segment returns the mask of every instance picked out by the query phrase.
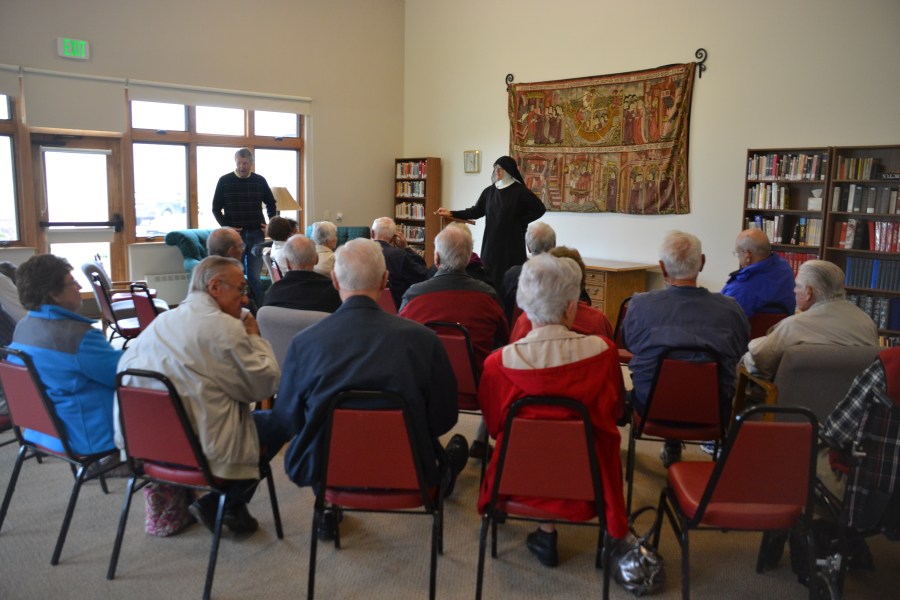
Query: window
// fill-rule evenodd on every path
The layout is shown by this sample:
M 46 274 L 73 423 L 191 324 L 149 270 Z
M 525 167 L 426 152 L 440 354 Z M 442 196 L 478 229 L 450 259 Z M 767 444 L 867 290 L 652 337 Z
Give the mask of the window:
M 198 227 L 202 229 L 218 228 L 219 226 L 212 213 L 212 202 L 216 186 L 220 177 L 235 169 L 234 153 L 239 149 L 235 147 L 207 146 L 198 146 L 197 153 Z
M 244 135 L 245 131 L 244 123 L 244 111 L 240 109 L 199 106 L 196 109 L 197 133 L 225 135 Z
M 164 235 L 170 231 L 189 227 L 187 216 L 187 199 L 188 179 L 187 146 L 181 145 L 135 143 L 133 147 L 134 165 L 134 189 L 136 237 L 151 237 Z
M 13 158 L 13 141 L 11 136 L 5 135 L 0 135 L 0 241 L 9 241 L 19 239 L 19 235 L 17 221 L 16 200 L 15 173 Z
M 299 197 L 297 191 L 299 151 L 293 150 L 286 150 L 264 149 L 260 148 L 255 153 L 255 171 L 264 177 L 271 187 L 285 187 L 296 201 Z M 285 217 L 293 218 L 297 216 L 295 210 Z
M 8 96 L 0 94 L 0 120 L 9 120 L 11 117 L 10 105 Z
M 186 107 L 180 104 L 140 101 L 132 101 L 131 105 L 132 117 L 132 127 L 139 129 L 151 129 L 159 131 L 186 131 Z
M 294 137 L 298 137 L 299 132 L 297 115 L 290 113 L 263 111 L 255 111 L 254 116 L 254 134 L 258 136 L 269 136 L 277 138 Z

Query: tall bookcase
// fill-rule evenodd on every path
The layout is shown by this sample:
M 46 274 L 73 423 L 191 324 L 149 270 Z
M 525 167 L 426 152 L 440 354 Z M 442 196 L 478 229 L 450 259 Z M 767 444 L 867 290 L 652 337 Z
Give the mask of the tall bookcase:
M 394 220 L 406 238 L 410 248 L 422 255 L 428 265 L 432 266 L 434 250 L 434 238 L 440 230 L 440 217 L 434 213 L 441 205 L 441 158 L 428 157 L 426 158 L 395 158 Z
M 758 226 L 766 229 L 774 249 L 790 261 L 795 271 L 804 260 L 819 258 L 835 263 L 844 271 L 847 297 L 870 315 L 878 326 L 884 346 L 900 345 L 900 180 L 900 145 L 880 146 L 847 146 L 748 150 L 744 196 L 743 227 Z
M 744 228 L 755 226 L 765 230 L 775 250 L 790 262 L 795 272 L 802 262 L 822 256 L 822 241 L 824 234 L 830 161 L 831 153 L 828 147 L 814 148 L 752 149 L 747 151 L 747 167 L 744 194 Z
M 900 259 L 898 239 L 900 232 L 900 203 L 897 198 L 900 184 L 900 146 L 834 147 L 829 195 L 829 210 L 824 247 L 824 258 L 840 266 L 846 274 L 845 284 L 848 298 L 856 303 L 872 317 L 879 329 L 884 345 L 897 345 L 900 341 Z

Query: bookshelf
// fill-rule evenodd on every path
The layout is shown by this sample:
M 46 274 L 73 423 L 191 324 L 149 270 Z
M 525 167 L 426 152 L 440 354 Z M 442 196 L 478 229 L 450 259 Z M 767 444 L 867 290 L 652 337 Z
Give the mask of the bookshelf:
M 847 297 L 870 315 L 878 326 L 882 339 L 882 345 L 891 346 L 900 344 L 900 244 L 900 203 L 897 198 L 900 187 L 900 146 L 842 146 L 832 148 L 833 162 L 830 175 L 824 258 L 840 266 L 845 272 Z
M 422 256 L 430 267 L 433 263 L 434 245 L 434 238 L 440 230 L 440 217 L 434 214 L 437 209 L 441 207 L 441 159 L 432 157 L 426 158 L 401 158 L 395 159 L 394 219 L 400 231 L 404 234 L 410 247 Z
M 766 231 L 774 250 L 783 256 L 792 266 L 795 273 L 802 262 L 821 257 L 825 228 L 831 150 L 827 147 L 754 149 L 747 150 L 747 165 L 744 191 L 743 228 L 758 227 Z

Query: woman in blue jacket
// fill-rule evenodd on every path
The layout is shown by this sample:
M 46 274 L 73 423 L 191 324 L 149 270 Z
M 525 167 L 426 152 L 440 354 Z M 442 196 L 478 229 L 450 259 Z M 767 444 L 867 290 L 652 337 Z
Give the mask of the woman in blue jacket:
M 71 449 L 78 454 L 100 453 L 114 448 L 113 408 L 116 368 L 122 352 L 113 348 L 106 340 L 101 331 L 93 326 L 93 321 L 77 314 L 82 302 L 79 284 L 71 274 L 72 266 L 66 259 L 49 254 L 35 256 L 22 263 L 17 272 L 17 285 L 21 304 L 30 312 L 17 325 L 11 346 L 29 355 L 65 428 Z M 55 438 L 32 431 L 25 431 L 25 438 L 55 451 L 63 451 L 62 444 Z

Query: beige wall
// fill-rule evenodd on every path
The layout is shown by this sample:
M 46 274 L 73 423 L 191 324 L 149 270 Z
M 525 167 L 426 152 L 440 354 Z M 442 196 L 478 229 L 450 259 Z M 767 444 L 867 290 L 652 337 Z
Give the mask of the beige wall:
M 701 282 L 717 290 L 736 266 L 730 252 L 740 224 L 746 148 L 786 146 L 900 144 L 900 34 L 900 3 L 895 0 L 755 0 L 747 3 L 734 0 L 638 0 L 624 3 L 596 0 L 456 0 L 449 2 L 406 0 L 405 154 L 442 156 L 444 205 L 459 209 L 471 205 L 489 180 L 489 166 L 498 156 L 509 153 L 504 76 L 512 72 L 519 83 L 631 71 L 693 60 L 697 47 L 708 49 L 707 72 L 695 83 L 691 130 L 689 171 L 692 213 L 684 216 L 637 217 L 629 215 L 556 213 L 544 218 L 557 230 L 560 243 L 576 246 L 586 256 L 655 263 L 659 241 L 666 231 L 677 227 L 700 235 L 708 260 Z M 479 175 L 463 174 L 462 152 L 479 148 L 487 165 Z
M 308 183 L 308 221 L 324 218 L 324 211 L 343 212 L 345 225 L 368 224 L 391 207 L 393 159 L 402 153 L 403 99 L 404 3 L 400 0 L 259 0 L 156 0 L 152 2 L 112 0 L 0 0 L 0 63 L 61 71 L 307 97 L 313 98 Z M 84 63 L 56 57 L 56 37 L 87 39 L 91 44 L 91 60 Z

